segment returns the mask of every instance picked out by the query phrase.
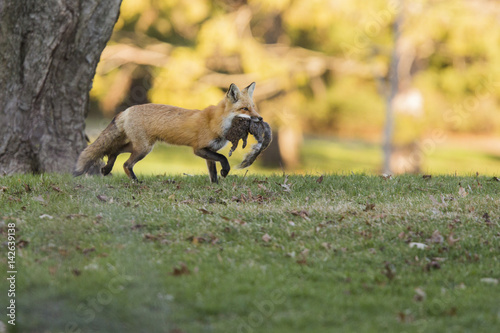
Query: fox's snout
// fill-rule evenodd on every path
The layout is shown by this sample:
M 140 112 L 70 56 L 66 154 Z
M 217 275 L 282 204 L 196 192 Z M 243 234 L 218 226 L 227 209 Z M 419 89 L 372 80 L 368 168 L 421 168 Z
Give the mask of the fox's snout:
M 260 122 L 264 119 L 260 116 L 252 116 L 251 119 L 253 122 Z

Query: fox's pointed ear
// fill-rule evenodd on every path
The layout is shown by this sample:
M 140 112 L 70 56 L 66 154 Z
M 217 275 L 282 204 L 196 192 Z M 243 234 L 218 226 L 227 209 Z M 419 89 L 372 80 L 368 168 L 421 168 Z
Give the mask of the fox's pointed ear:
M 229 89 L 226 94 L 231 103 L 236 103 L 239 99 L 241 93 L 238 87 L 233 83 L 232 83 L 229 88 Z
M 243 90 L 246 90 L 250 98 L 253 98 L 253 95 L 256 84 L 257 83 L 253 82 Z

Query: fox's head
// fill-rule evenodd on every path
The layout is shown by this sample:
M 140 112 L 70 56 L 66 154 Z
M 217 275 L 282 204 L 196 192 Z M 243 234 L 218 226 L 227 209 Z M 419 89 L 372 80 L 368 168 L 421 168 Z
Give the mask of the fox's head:
M 227 93 L 226 94 L 226 109 L 228 110 L 236 116 L 241 117 L 251 118 L 253 121 L 258 122 L 262 121 L 262 118 L 259 114 L 253 100 L 253 94 L 255 87 L 255 81 L 241 91 L 235 84 L 231 84 Z

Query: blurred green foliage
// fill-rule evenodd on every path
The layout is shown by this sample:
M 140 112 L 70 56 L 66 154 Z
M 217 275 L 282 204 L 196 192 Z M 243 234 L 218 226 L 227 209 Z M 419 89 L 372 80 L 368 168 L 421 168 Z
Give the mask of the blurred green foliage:
M 484 0 L 465 1 L 457 0 L 406 0 L 403 8 L 400 1 L 388 0 L 224 0 L 124 0 L 113 36 L 99 66 L 91 96 L 104 114 L 111 115 L 131 104 L 148 101 L 192 108 L 201 108 L 218 102 L 231 82 L 242 85 L 257 81 L 256 96 L 263 116 L 275 126 L 290 125 L 301 128 L 302 132 L 380 141 L 385 115 L 387 87 L 393 44 L 393 24 L 399 11 L 403 13 L 403 43 L 410 57 L 411 86 L 422 94 L 423 102 L 422 115 L 397 115 L 395 139 L 404 142 L 416 137 L 424 137 L 432 128 L 442 128 L 449 132 L 484 134 L 500 134 L 500 115 L 498 111 L 500 91 L 500 3 Z

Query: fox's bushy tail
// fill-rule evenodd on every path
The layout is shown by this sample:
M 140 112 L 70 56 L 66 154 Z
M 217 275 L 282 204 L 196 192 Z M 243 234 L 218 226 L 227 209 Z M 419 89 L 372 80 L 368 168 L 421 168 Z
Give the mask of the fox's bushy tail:
M 104 156 L 109 154 L 116 142 L 122 135 L 122 131 L 116 126 L 115 117 L 112 121 L 93 143 L 83 150 L 80 154 L 73 172 L 73 176 L 79 176 L 86 173 L 100 173 L 104 164 L 102 160 Z

